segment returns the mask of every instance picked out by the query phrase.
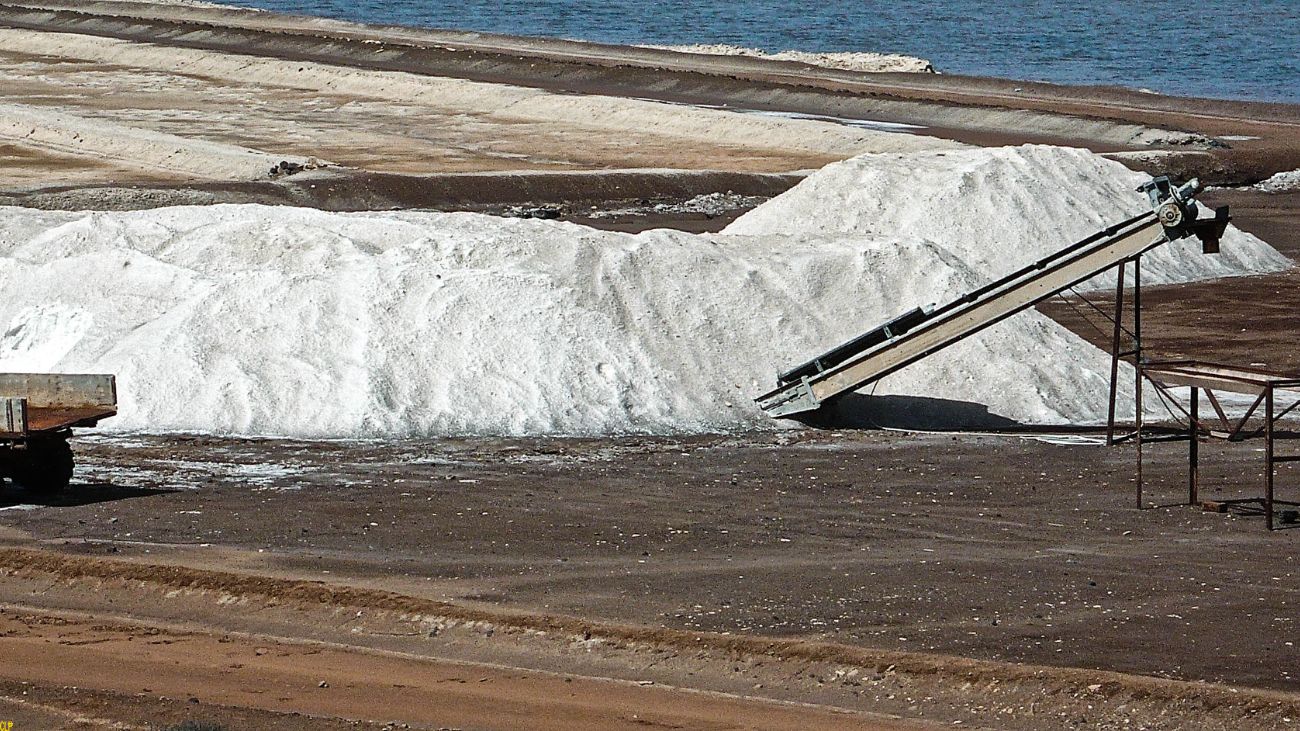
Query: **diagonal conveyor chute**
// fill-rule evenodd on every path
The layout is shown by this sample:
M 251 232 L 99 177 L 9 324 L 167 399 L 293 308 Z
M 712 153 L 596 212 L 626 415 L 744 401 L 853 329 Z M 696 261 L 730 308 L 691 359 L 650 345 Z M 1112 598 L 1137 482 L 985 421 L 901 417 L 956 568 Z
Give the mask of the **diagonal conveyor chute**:
M 762 409 L 775 417 L 786 416 L 813 410 L 829 399 L 860 388 L 1032 306 L 1064 290 L 1169 241 L 1194 234 L 1201 238 L 1207 252 L 1217 251 L 1218 239 L 1227 223 L 1227 208 L 1219 209 L 1213 219 L 1196 221 L 1196 206 L 1192 198 L 1199 186 L 1195 180 L 1177 189 L 1165 178 L 1158 178 L 1140 188 L 1149 195 L 1154 209 L 1097 233 L 1001 279 L 934 310 L 914 310 L 780 375 L 781 385 L 756 399 Z

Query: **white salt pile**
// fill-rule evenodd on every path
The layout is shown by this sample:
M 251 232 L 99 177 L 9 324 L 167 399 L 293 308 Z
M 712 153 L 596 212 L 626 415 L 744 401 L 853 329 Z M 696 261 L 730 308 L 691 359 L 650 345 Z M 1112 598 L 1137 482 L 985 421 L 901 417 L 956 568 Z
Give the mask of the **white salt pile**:
M 1149 177 L 1085 150 L 1044 146 L 865 156 L 828 166 L 798 186 L 737 220 L 723 232 L 728 235 L 779 235 L 788 240 L 827 240 L 871 252 L 891 238 L 930 248 L 934 264 L 899 250 L 872 269 L 877 278 L 838 281 L 827 285 L 868 300 L 879 321 L 925 303 L 945 301 L 1039 259 L 1102 228 L 1147 210 L 1146 197 L 1135 189 Z M 1043 315 L 1029 310 L 882 380 L 872 393 L 912 395 L 987 405 L 992 413 L 1027 423 L 1097 423 L 1104 422 L 1110 358 Z M 1255 237 L 1231 226 L 1223 238 L 1221 255 L 1204 256 L 1196 239 L 1166 244 L 1142 258 L 1143 283 L 1158 284 L 1279 271 L 1291 267 L 1291 261 Z M 834 333 L 805 350 L 811 355 L 864 329 L 845 320 L 823 322 L 820 332 Z M 1114 271 L 1076 288 L 1114 287 Z M 950 286 L 925 278 L 930 265 L 950 278 Z
M 569 224 L 468 214 L 398 213 L 333 214 L 307 209 L 242 206 L 186 207 L 127 213 L 69 213 L 0 208 L 0 370 L 118 373 L 121 412 L 110 428 L 324 437 L 507 434 L 673 433 L 774 427 L 751 400 L 772 385 L 775 372 L 911 307 L 955 296 L 999 273 L 1142 207 L 1128 171 L 1077 151 L 1038 147 L 903 156 L 876 155 L 832 167 L 742 218 L 723 235 L 699 236 L 663 231 L 634 235 L 601 232 Z M 978 402 L 1001 416 L 1027 422 L 1096 421 L 1101 415 L 1108 361 L 1102 353 L 1040 315 L 1025 313 L 885 381 L 878 391 Z M 1149 279 L 1182 279 L 1278 269 L 1290 263 L 1257 239 L 1233 232 L 1222 257 L 1152 258 Z
M 945 248 L 953 258 L 988 279 L 1013 271 L 1118 221 L 1150 209 L 1145 195 L 1135 189 L 1151 177 L 1083 149 L 1043 146 L 868 155 L 829 165 L 791 190 L 735 221 L 725 234 L 776 234 L 841 239 L 860 243 L 885 236 L 932 242 Z M 1187 239 L 1162 246 L 1143 258 L 1143 282 L 1151 285 L 1271 272 L 1289 267 L 1291 261 L 1255 237 L 1230 226 L 1218 255 L 1203 256 L 1197 239 Z M 1114 287 L 1113 273 L 1092 282 L 1093 286 Z

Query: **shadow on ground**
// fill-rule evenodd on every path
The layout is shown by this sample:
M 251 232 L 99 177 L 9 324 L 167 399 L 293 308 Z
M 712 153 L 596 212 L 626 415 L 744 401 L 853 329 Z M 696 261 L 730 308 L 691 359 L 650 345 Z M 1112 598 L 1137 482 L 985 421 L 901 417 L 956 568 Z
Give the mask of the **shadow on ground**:
M 925 431 L 990 430 L 1010 430 L 1031 428 L 1019 422 L 990 412 L 986 405 L 973 402 L 913 396 L 847 394 L 825 405 L 821 409 L 796 419 L 809 427 L 825 429 L 895 429 Z
M 34 493 L 18 487 L 6 480 L 0 488 L 0 510 L 22 506 L 49 507 L 71 507 L 116 501 L 169 493 L 174 491 L 151 488 L 117 486 L 107 483 L 92 483 L 72 484 L 66 490 L 53 494 Z

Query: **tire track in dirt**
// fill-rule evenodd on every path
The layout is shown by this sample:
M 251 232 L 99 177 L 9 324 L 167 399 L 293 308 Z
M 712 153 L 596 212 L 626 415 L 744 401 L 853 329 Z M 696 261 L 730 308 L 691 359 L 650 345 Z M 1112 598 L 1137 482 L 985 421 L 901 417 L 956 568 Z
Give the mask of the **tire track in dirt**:
M 187 699 L 197 717 L 225 716 L 234 708 L 303 717 L 303 728 L 321 728 L 321 721 L 370 720 L 390 726 L 404 724 L 418 728 L 459 727 L 489 729 L 528 728 L 543 731 L 603 731 L 607 729 L 682 728 L 723 731 L 738 729 L 794 731 L 810 727 L 868 731 L 920 731 L 934 726 L 866 716 L 855 712 L 636 683 L 526 671 L 507 667 L 439 661 L 338 645 L 231 633 L 213 634 L 68 613 L 11 610 L 0 614 L 0 644 L 7 662 L 0 676 L 49 688 L 76 685 L 111 694 Z M 148 728 L 64 709 L 56 697 L 36 708 L 80 723 L 119 728 Z M 119 717 L 109 702 L 106 715 Z
M 873 697 L 891 700 L 897 695 L 920 700 L 914 707 L 965 708 L 977 703 L 1002 708 L 1004 728 L 1038 728 L 1032 718 L 1049 708 L 1066 716 L 1085 707 L 1090 717 L 1118 721 L 1131 715 L 1158 728 L 1250 728 L 1269 728 L 1287 718 L 1300 717 L 1300 696 L 1279 692 L 1178 681 L 1111 672 L 1003 663 L 910 652 L 886 651 L 828 643 L 622 625 L 554 615 L 497 611 L 361 587 L 169 565 L 113 560 L 22 549 L 0 550 L 0 581 L 11 587 L 36 586 L 35 597 L 69 585 L 99 596 L 176 597 L 183 594 L 246 616 L 270 608 L 301 616 L 328 615 L 346 644 L 368 633 L 408 634 L 417 640 L 425 634 L 464 645 L 463 638 L 491 638 L 494 644 L 528 643 L 540 653 L 560 657 L 579 648 L 597 658 L 619 656 L 648 659 L 687 657 L 724 675 L 733 663 L 766 664 L 768 674 L 777 668 L 792 681 L 811 679 L 817 686 L 844 687 L 860 706 L 871 707 L 873 683 L 892 690 Z

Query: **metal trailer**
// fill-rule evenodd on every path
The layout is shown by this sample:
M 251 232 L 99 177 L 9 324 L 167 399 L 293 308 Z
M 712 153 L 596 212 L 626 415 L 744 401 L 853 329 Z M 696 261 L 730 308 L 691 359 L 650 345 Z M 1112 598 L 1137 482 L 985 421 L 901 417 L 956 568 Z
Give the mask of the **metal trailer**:
M 117 408 L 116 384 L 114 375 L 88 374 L 12 374 L 0 374 L 0 474 L 25 489 L 40 494 L 56 493 L 67 487 L 73 473 L 74 459 L 68 440 L 74 428 L 93 427 L 101 420 L 115 415 Z
M 1217 253 L 1220 239 L 1229 220 L 1227 206 L 1216 209 L 1212 217 L 1201 218 L 1194 197 L 1201 187 L 1195 179 L 1178 188 L 1166 177 L 1157 177 L 1137 189 L 1149 197 L 1151 210 L 1113 225 L 1032 264 L 937 308 L 920 307 L 779 375 L 777 387 L 755 399 L 762 410 L 775 417 L 786 417 L 818 409 L 823 403 L 870 384 L 1090 278 L 1129 261 L 1138 261 L 1145 252 L 1165 243 L 1193 235 L 1201 240 L 1205 253 Z

